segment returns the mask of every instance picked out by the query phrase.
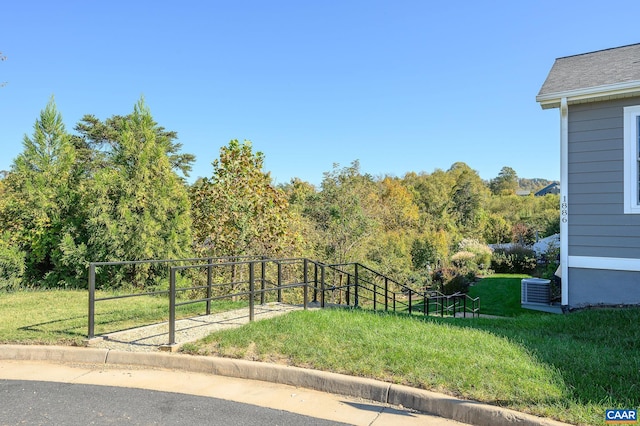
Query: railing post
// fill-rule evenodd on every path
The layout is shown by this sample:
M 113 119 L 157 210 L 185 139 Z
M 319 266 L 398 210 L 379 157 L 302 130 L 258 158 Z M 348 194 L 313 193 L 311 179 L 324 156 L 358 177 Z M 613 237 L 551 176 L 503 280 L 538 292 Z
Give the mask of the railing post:
M 428 311 L 427 302 L 427 297 L 426 292 L 423 292 L 423 315 L 427 315 L 427 309 Z
M 282 266 L 280 262 L 277 262 L 277 283 L 278 287 L 277 294 L 277 299 L 280 304 L 282 301 L 282 291 L 281 287 L 282 283 Z M 306 281 L 305 279 L 305 283 L 306 285 Z
M 410 289 L 409 288 L 408 304 L 408 308 L 409 314 L 412 314 L 412 295 L 413 291 Z
M 255 295 L 254 270 L 254 261 L 251 261 L 248 263 L 249 267 L 249 321 L 252 322 L 254 321 L 254 299 Z
M 308 278 L 308 260 L 306 257 L 303 261 L 303 279 L 304 283 L 303 290 L 303 306 L 304 310 L 307 310 L 308 300 L 308 284 L 309 286 Z M 280 264 L 277 265 L 280 267 Z
M 385 277 L 385 311 L 388 311 L 388 279 L 389 278 Z
M 377 287 L 375 283 L 373 285 L 373 309 L 375 312 L 377 304 L 376 298 L 377 296 Z
M 95 318 L 95 264 L 91 263 L 89 265 L 89 273 L 88 282 L 89 292 L 88 315 L 88 339 L 92 339 L 94 336 Z
M 208 266 L 207 267 L 207 289 L 206 314 L 209 315 L 211 314 L 211 307 L 212 287 L 212 283 L 213 263 L 213 259 L 208 257 L 207 262 Z
M 359 307 L 359 274 L 358 263 L 355 263 L 355 270 L 354 274 L 355 284 L 355 289 L 354 287 L 355 292 L 354 297 L 355 295 L 354 306 L 355 307 Z
M 262 256 L 261 265 L 261 287 L 260 304 L 263 305 L 265 304 L 265 300 L 266 276 L 266 256 Z
M 321 308 L 325 308 L 325 266 L 324 263 L 321 267 L 320 275 L 321 277 Z
M 172 266 L 170 269 L 170 277 L 169 300 L 169 345 L 175 345 L 175 325 L 175 309 L 176 287 L 176 271 Z
M 313 302 L 316 303 L 317 303 L 318 283 L 318 264 L 316 263 L 314 263 L 314 279 L 313 298 Z
M 441 317 L 444 317 L 444 296 L 439 296 L 441 302 L 440 303 Z
M 426 300 L 425 315 L 428 316 L 429 314 L 430 304 L 430 300 L 429 297 L 425 291 L 425 302 Z
M 350 301 L 351 283 L 351 275 L 347 275 L 347 285 L 346 298 L 346 302 L 347 306 L 350 306 Z
M 396 312 L 396 294 L 397 293 L 393 292 L 393 311 Z

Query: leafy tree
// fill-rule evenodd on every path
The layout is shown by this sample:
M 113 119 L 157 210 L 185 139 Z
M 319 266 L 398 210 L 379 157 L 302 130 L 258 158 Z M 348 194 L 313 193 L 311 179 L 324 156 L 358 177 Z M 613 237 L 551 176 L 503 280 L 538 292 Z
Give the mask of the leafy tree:
M 368 238 L 372 236 L 379 226 L 375 219 L 372 204 L 377 202 L 375 183 L 370 175 L 361 175 L 358 161 L 354 161 L 349 167 L 339 168 L 339 164 L 334 164 L 334 169 L 330 172 L 325 172 L 320 191 L 310 199 L 304 214 L 314 222 L 318 238 L 318 246 L 317 251 L 326 261 L 338 263 L 355 260 L 360 260 L 366 252 Z
M 504 194 L 505 195 L 510 194 L 514 194 L 518 189 L 518 178 L 517 174 L 513 168 L 505 166 L 500 171 L 496 178 L 492 179 L 489 186 L 493 194 L 498 195 Z
M 419 210 L 413 199 L 413 195 L 401 181 L 387 176 L 379 182 L 379 196 L 380 202 L 373 205 L 379 208 L 378 213 L 379 219 L 387 231 L 396 230 L 410 230 L 417 226 L 419 218 Z
M 299 241 L 297 245 L 296 256 L 306 257 L 314 259 L 318 259 L 322 257 L 316 252 L 317 246 L 315 243 L 319 240 L 319 236 L 312 219 L 305 215 L 305 211 L 311 198 L 315 197 L 317 193 L 316 188 L 311 183 L 303 181 L 297 178 L 293 178 L 288 184 L 279 185 L 285 193 L 289 203 L 289 207 L 292 218 L 291 227 L 294 234 L 299 236 Z
M 178 145 L 173 143 L 174 133 L 167 132 L 154 121 L 144 101 L 140 100 L 136 105 L 132 114 L 125 117 L 115 116 L 104 123 L 84 120 L 85 126 L 80 128 L 90 147 L 99 142 L 98 135 L 103 135 L 109 149 L 92 158 L 101 164 L 89 167 L 92 178 L 84 201 L 88 207 L 89 254 L 93 260 L 103 261 L 184 258 L 190 254 L 192 240 L 190 209 L 187 188 L 174 170 L 173 154 Z M 152 280 L 157 271 L 147 265 L 140 265 L 127 273 L 127 279 L 140 286 Z
M 420 217 L 420 221 L 425 229 L 432 230 L 450 230 L 454 228 L 453 220 L 450 213 L 452 209 L 452 204 L 451 193 L 454 182 L 451 175 L 443 170 L 438 169 L 430 174 L 420 173 L 422 174 L 408 173 L 403 179 L 406 186 L 413 194 L 413 197 L 419 209 Z
M 484 183 L 477 173 L 464 163 L 458 162 L 453 165 L 449 170 L 454 182 L 451 192 L 451 198 L 452 204 L 449 212 L 455 223 L 465 236 L 476 236 L 480 230 L 480 221 L 483 215 L 484 205 L 488 196 L 487 189 Z
M 521 245 L 529 245 L 535 242 L 535 230 L 530 226 L 525 223 L 520 222 L 513 225 L 512 230 L 512 242 L 517 243 Z
M 212 164 L 214 169 L 211 179 L 203 178 L 191 188 L 190 195 L 192 203 L 195 242 L 199 251 L 215 256 L 260 255 L 273 257 L 292 251 L 297 243 L 296 236 L 290 229 L 292 218 L 285 192 L 273 186 L 269 174 L 262 171 L 264 157 L 261 152 L 253 153 L 251 143 L 247 141 L 240 143 L 236 140 L 231 140 L 229 145 L 221 148 L 219 159 L 214 160 Z
M 490 213 L 485 226 L 483 235 L 486 242 L 492 244 L 500 244 L 510 242 L 512 236 L 511 232 L 512 226 L 503 216 L 495 213 Z

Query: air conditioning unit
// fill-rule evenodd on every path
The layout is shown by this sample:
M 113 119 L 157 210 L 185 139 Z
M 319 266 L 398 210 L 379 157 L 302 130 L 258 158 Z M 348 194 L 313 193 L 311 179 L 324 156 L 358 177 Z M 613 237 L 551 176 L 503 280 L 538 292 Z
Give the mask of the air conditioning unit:
M 550 280 L 538 278 L 527 278 L 521 280 L 521 304 L 541 304 L 550 305 Z

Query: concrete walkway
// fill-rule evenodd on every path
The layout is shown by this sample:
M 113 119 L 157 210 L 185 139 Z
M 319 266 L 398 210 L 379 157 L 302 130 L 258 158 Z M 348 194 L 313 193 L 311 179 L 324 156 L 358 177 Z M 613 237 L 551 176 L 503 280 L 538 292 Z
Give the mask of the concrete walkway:
M 191 393 L 197 390 L 220 398 L 246 402 L 352 424 L 375 425 L 397 424 L 454 425 L 450 420 L 467 424 L 486 426 L 514 425 L 527 426 L 539 425 L 558 426 L 562 423 L 484 404 L 457 399 L 450 396 L 374 380 L 275 364 L 223 358 L 192 356 L 172 353 L 130 352 L 105 349 L 46 346 L 0 345 L 0 379 L 46 380 L 115 385 Z M 331 417 L 344 411 L 344 417 Z M 321 399 L 320 393 L 329 400 Z M 256 399 L 250 401 L 239 397 Z
M 151 352 L 160 350 L 171 351 L 177 351 L 183 344 L 201 339 L 214 332 L 226 329 L 235 328 L 250 323 L 249 308 L 241 308 L 233 310 L 183 319 L 176 320 L 175 336 L 176 344 L 169 346 L 169 324 L 166 322 L 110 333 L 95 337 L 86 343 L 91 347 L 136 352 Z M 293 305 L 275 302 L 262 305 L 256 305 L 254 309 L 254 320 L 261 320 L 270 318 L 303 309 L 303 305 Z M 319 303 L 309 304 L 308 309 L 320 309 Z

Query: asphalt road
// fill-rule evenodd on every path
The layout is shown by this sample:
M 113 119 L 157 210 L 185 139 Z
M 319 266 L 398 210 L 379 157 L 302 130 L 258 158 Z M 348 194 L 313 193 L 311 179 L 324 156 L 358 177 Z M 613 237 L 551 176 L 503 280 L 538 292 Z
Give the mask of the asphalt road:
M 344 424 L 283 411 L 209 397 L 131 388 L 78 384 L 15 380 L 0 380 L 0 425 L 190 425 L 223 425 L 227 426 L 278 425 L 340 425 Z

